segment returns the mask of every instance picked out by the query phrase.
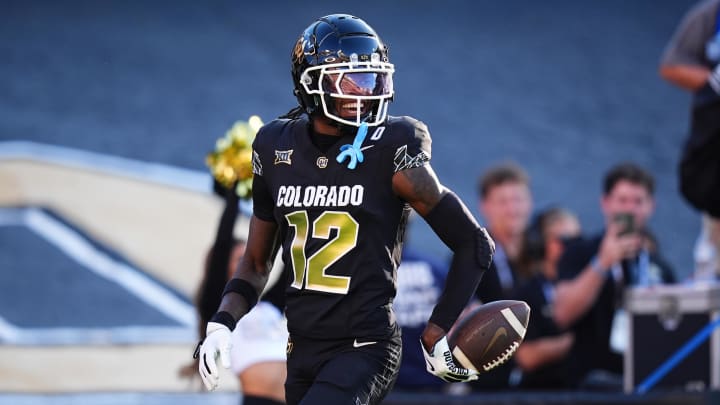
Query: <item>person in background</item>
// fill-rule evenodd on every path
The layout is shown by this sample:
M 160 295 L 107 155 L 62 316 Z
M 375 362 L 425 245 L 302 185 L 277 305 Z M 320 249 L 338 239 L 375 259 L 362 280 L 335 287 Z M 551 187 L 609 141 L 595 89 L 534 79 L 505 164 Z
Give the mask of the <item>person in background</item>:
M 523 234 L 529 222 L 533 206 L 529 177 L 523 168 L 511 162 L 491 167 L 482 174 L 478 182 L 479 210 L 485 219 L 488 231 L 496 244 L 496 253 L 490 266 L 476 292 L 476 298 L 482 303 L 511 299 L 515 295 L 517 287 L 524 276 L 520 273 L 518 264 L 523 241 Z M 471 384 L 474 391 L 505 390 L 510 388 L 510 375 L 516 359 L 512 358 L 489 373 L 483 374 Z
M 521 277 L 518 271 L 518 261 L 522 248 L 523 234 L 529 222 L 533 207 L 529 176 L 521 167 L 514 163 L 506 163 L 490 168 L 481 175 L 478 183 L 479 209 L 486 222 L 488 231 L 496 244 L 496 250 L 491 267 L 485 274 L 476 294 L 477 298 L 484 303 L 509 298 Z
M 720 278 L 720 0 L 704 0 L 695 4 L 685 15 L 665 49 L 660 62 L 659 73 L 662 78 L 693 95 L 690 128 L 680 160 L 679 181 L 681 193 L 694 207 L 703 212 L 702 228 L 695 247 L 695 277 L 699 279 Z
M 259 302 L 250 314 L 242 319 L 232 335 L 232 348 L 230 353 L 233 373 L 237 375 L 242 393 L 241 405 L 275 405 L 284 404 L 285 352 L 288 335 L 283 314 L 285 302 L 283 280 L 269 285 Z M 198 325 L 200 338 L 204 340 L 207 324 L 219 306 L 222 295 L 223 288 L 238 265 L 246 250 L 245 240 L 235 238 L 234 231 L 236 220 L 239 214 L 239 199 L 234 187 L 226 189 L 215 180 L 214 187 L 215 193 L 223 197 L 225 204 L 218 226 L 213 244 L 206 257 L 204 274 L 196 296 L 199 319 Z M 192 362 L 192 375 L 197 375 L 198 362 Z M 185 369 L 181 371 L 185 376 L 188 372 Z
M 573 333 L 560 330 L 555 322 L 554 315 L 555 285 L 557 278 L 557 265 L 564 248 L 564 242 L 580 235 L 580 223 L 575 214 L 561 207 L 551 207 L 537 214 L 525 233 L 520 266 L 525 269 L 524 273 L 533 275 L 518 288 L 515 299 L 527 302 L 531 309 L 531 316 L 523 344 L 519 347 L 515 357 L 517 367 L 513 374 L 512 380 L 519 388 L 531 390 L 562 389 L 567 388 L 567 357 L 573 342 Z
M 447 265 L 434 257 L 412 248 L 406 241 L 403 247 L 402 260 L 398 270 L 398 291 L 393 303 L 393 308 L 400 326 L 402 335 L 402 360 L 394 390 L 406 392 L 441 392 L 448 384 L 426 372 L 426 363 L 420 345 L 420 338 L 434 307 L 442 292 L 448 270 Z
M 647 225 L 654 210 L 654 178 L 644 169 L 633 163 L 623 163 L 613 166 L 604 176 L 600 205 L 604 218 L 605 230 L 597 234 L 568 241 L 558 264 L 559 280 L 555 292 L 555 321 L 561 329 L 569 328 L 575 336 L 570 356 L 568 382 L 575 387 L 618 389 L 622 386 L 622 355 L 627 344 L 627 319 L 623 309 L 622 297 L 625 287 L 675 282 L 675 276 L 669 265 L 659 254 L 660 250 Z

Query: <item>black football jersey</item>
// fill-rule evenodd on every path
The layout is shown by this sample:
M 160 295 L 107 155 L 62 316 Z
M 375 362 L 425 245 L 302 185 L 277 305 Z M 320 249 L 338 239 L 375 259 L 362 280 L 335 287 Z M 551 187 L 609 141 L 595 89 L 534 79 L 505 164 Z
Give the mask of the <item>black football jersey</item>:
M 282 119 L 274 120 L 260 129 L 253 144 L 254 198 L 254 213 L 258 218 L 278 223 L 286 269 L 288 330 L 292 335 L 317 339 L 338 339 L 362 337 L 386 337 L 396 333 L 397 329 L 392 311 L 392 301 L 395 295 L 396 270 L 399 262 L 409 205 L 392 192 L 392 176 L 399 171 L 424 165 L 430 160 L 430 136 L 424 123 L 408 117 L 389 117 L 384 126 L 370 127 L 361 148 L 365 160 L 354 169 L 348 168 L 348 161 L 336 162 L 341 146 L 353 143 L 354 136 L 344 136 L 324 153 L 312 143 L 309 121 L 304 117 L 295 120 Z

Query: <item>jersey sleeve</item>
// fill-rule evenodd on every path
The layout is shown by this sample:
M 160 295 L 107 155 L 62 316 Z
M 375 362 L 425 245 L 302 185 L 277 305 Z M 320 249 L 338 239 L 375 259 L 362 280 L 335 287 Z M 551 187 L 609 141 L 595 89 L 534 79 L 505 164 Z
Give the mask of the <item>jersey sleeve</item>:
M 252 146 L 253 150 L 252 157 L 253 185 L 252 189 L 253 207 L 253 214 L 257 217 L 265 221 L 274 221 L 273 209 L 274 205 L 273 198 L 265 178 L 265 173 L 263 168 L 263 164 L 267 158 L 267 151 L 264 147 L 264 136 L 265 132 L 262 127 L 258 132 Z
M 394 154 L 394 173 L 405 170 L 426 165 L 431 160 L 431 138 L 427 126 L 422 122 L 408 117 L 404 117 L 398 124 L 401 128 Z

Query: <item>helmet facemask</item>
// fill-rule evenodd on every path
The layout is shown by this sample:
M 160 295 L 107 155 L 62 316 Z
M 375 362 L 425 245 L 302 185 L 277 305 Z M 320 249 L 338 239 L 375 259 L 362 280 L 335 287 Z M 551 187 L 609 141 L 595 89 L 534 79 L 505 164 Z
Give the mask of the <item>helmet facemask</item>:
M 380 54 L 372 53 L 370 61 L 359 62 L 356 54 L 350 54 L 350 62 L 330 63 L 309 67 L 301 75 L 300 82 L 305 92 L 316 97 L 320 101 L 324 115 L 328 118 L 342 124 L 358 127 L 364 122 L 369 126 L 376 126 L 382 124 L 386 118 L 389 104 L 392 100 L 394 93 L 392 77 L 394 72 L 394 66 L 387 62 L 380 62 Z

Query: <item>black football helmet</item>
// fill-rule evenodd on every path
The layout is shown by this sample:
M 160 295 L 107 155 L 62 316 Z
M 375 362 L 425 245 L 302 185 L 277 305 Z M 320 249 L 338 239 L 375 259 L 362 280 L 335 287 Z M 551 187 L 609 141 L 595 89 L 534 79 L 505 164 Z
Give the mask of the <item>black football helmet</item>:
M 370 126 L 376 126 L 384 122 L 389 104 L 392 100 L 394 92 L 392 78 L 394 67 L 389 61 L 388 48 L 370 26 L 359 18 L 344 14 L 334 14 L 320 18 L 305 29 L 295 45 L 292 54 L 292 74 L 294 85 L 294 93 L 304 111 L 310 115 L 321 114 L 339 124 L 359 127 L 363 122 Z

